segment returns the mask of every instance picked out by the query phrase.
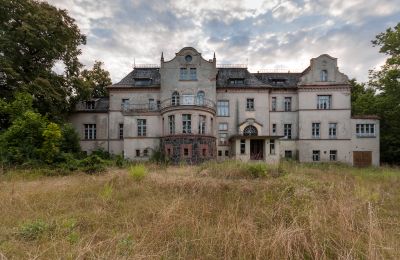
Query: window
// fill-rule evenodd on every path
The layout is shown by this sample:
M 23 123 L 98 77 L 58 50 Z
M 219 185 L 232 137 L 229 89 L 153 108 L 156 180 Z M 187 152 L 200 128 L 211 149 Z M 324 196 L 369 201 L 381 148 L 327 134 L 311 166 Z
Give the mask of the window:
M 207 156 L 207 149 L 203 148 L 202 151 L 202 156 L 205 157 Z
M 175 134 L 175 115 L 171 115 L 169 116 L 168 117 L 168 122 L 169 130 L 169 134 Z
M 180 97 L 178 92 L 176 90 L 174 93 L 173 91 L 171 102 L 172 106 L 179 106 L 180 102 Z
M 134 79 L 135 81 L 135 85 L 138 86 L 144 86 L 151 85 L 152 81 L 152 79 L 148 78 L 136 78 Z
M 225 150 L 225 156 L 229 156 L 229 150 Z
M 325 82 L 328 81 L 328 74 L 327 70 L 321 70 L 320 77 L 321 81 Z
M 291 139 L 292 137 L 292 124 L 284 124 L 284 135 L 287 139 Z
M 194 95 L 189 94 L 185 94 L 183 95 L 182 96 L 182 104 L 185 105 L 194 105 Z
M 285 150 L 285 158 L 292 158 L 292 151 L 290 150 Z
M 191 132 L 191 114 L 183 114 L 182 117 L 182 133 L 190 134 Z
M 149 99 L 149 110 L 156 110 L 157 108 L 157 104 L 154 99 Z
M 119 124 L 119 139 L 121 139 L 122 140 L 124 135 L 123 131 L 124 129 L 124 125 L 123 124 Z
M 228 123 L 219 123 L 219 131 L 227 131 L 228 129 Z
M 136 151 L 136 157 L 140 157 L 140 150 L 138 148 Z
M 258 131 L 257 128 L 251 125 L 250 125 L 246 127 L 245 127 L 243 131 L 243 135 L 246 136 L 256 136 L 258 135 Z
M 284 100 L 284 107 L 286 112 L 289 111 L 293 110 L 292 109 L 291 106 L 292 98 L 290 97 L 285 97 Z
M 246 141 L 245 139 L 241 139 L 240 142 L 240 154 L 245 154 L 246 150 Z
M 121 106 L 123 110 L 124 110 L 128 109 L 129 103 L 129 99 L 122 99 Z
M 197 105 L 201 105 L 200 106 L 204 105 L 204 101 L 205 95 L 204 91 L 199 91 L 197 94 Z
M 312 123 L 312 138 L 320 138 L 320 123 Z
M 220 100 L 218 101 L 217 102 L 217 115 L 220 116 L 229 116 L 229 101 L 225 100 Z
M 272 111 L 276 111 L 277 107 L 277 98 L 276 97 L 272 97 L 271 105 L 271 109 Z
M 253 111 L 254 109 L 254 98 L 247 98 L 246 106 L 246 110 Z
M 86 140 L 92 140 L 96 139 L 96 124 L 84 124 L 84 135 Z
M 95 109 L 95 101 L 86 101 L 85 104 L 85 108 L 89 110 L 91 110 Z
M 188 80 L 188 72 L 187 68 L 180 68 L 180 80 Z
M 197 77 L 196 68 L 190 68 L 190 80 L 197 80 Z
M 315 161 L 320 161 L 320 151 L 318 150 L 313 150 L 312 155 L 312 160 Z
M 146 136 L 147 133 L 146 132 L 147 128 L 146 130 L 146 119 L 137 119 L 137 128 L 138 136 Z
M 186 55 L 185 58 L 186 63 L 187 62 L 191 62 L 192 60 L 192 56 L 190 55 Z
M 206 124 L 206 116 L 202 115 L 199 116 L 199 121 L 198 130 L 199 134 L 203 134 L 203 135 L 205 134 Z
M 229 80 L 229 84 L 234 85 L 243 85 L 244 83 L 244 79 L 242 78 L 230 78 Z
M 274 124 L 276 123 L 272 124 L 272 134 L 276 134 L 277 129 L 276 128 L 276 124 Z
M 183 149 L 184 153 L 183 155 L 185 156 L 189 156 L 189 149 L 187 148 L 185 148 Z
M 275 155 L 275 140 L 270 140 L 270 153 L 271 155 Z
M 330 154 L 329 155 L 330 161 L 336 161 L 337 159 L 337 150 L 330 150 Z
M 143 156 L 147 157 L 148 155 L 148 149 L 144 149 L 143 152 Z
M 329 95 L 318 95 L 317 104 L 317 109 L 331 109 L 331 96 Z
M 360 137 L 375 137 L 375 124 L 356 124 L 356 135 Z
M 227 140 L 228 134 L 226 133 L 219 133 L 219 145 L 227 145 Z
M 220 156 L 221 158 L 222 154 L 222 150 L 218 150 L 218 156 Z
M 337 128 L 337 123 L 329 123 L 329 138 L 336 138 Z

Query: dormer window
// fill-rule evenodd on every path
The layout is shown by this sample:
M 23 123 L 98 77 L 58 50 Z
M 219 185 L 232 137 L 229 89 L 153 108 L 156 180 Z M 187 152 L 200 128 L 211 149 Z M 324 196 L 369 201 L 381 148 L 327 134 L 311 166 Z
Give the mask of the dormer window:
M 86 101 L 85 108 L 86 106 L 86 109 L 90 110 L 94 110 L 95 108 L 95 101 Z
M 325 82 L 328 81 L 328 74 L 327 70 L 321 70 L 321 72 L 320 77 L 321 81 Z
M 138 86 L 146 86 L 151 85 L 152 81 L 150 78 L 135 78 L 135 85 Z
M 242 78 L 230 78 L 229 81 L 230 84 L 233 85 L 243 85 L 244 83 L 244 79 Z
M 283 78 L 271 78 L 270 81 L 273 85 L 284 85 L 286 83 L 287 79 Z

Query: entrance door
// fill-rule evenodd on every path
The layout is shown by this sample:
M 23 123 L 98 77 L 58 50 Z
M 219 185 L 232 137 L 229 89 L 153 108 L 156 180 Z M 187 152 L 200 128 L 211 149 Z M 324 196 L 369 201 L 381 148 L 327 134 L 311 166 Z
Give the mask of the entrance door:
M 372 152 L 370 151 L 353 151 L 353 164 L 354 166 L 363 167 L 371 166 L 372 162 Z
M 263 158 L 263 147 L 264 141 L 262 140 L 250 140 L 250 159 L 253 160 L 262 160 Z

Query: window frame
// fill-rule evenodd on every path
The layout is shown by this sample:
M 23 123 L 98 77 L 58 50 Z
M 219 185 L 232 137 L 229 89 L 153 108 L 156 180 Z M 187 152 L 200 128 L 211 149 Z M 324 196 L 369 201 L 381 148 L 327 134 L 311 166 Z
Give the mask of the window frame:
M 192 132 L 192 115 L 190 114 L 182 114 L 182 133 L 185 134 L 191 134 Z
M 332 95 L 317 95 L 317 109 L 320 110 L 328 110 L 332 109 Z M 326 98 L 327 96 L 327 99 L 323 99 Z
M 319 162 L 321 159 L 321 155 L 320 150 L 312 150 L 312 161 L 315 162 Z
M 271 111 L 275 111 L 273 112 L 277 111 L 277 97 L 273 96 L 275 97 L 271 97 Z
M 84 140 L 96 140 L 97 138 L 97 128 L 96 124 L 84 124 Z
M 119 125 L 119 139 L 122 140 L 124 139 L 124 125 L 125 124 L 121 123 Z
M 143 137 L 147 136 L 147 120 L 145 119 L 137 119 L 137 136 L 141 136 Z
M 217 100 L 217 116 L 220 117 L 229 117 L 230 115 L 230 107 L 229 100 Z
M 330 150 L 329 153 L 329 160 L 332 161 L 337 161 L 337 150 Z
M 321 123 L 319 122 L 313 122 L 312 125 L 312 138 L 315 139 L 320 139 L 321 137 Z
M 330 139 L 336 139 L 337 137 L 337 123 L 329 123 L 328 126 L 328 135 Z M 335 127 L 332 127 L 333 126 Z
M 198 133 L 202 135 L 205 135 L 206 133 L 206 123 L 207 117 L 204 115 L 199 115 L 198 128 Z
M 171 135 L 175 134 L 176 130 L 175 119 L 175 115 L 169 115 L 168 118 L 168 122 L 169 134 Z
M 246 154 L 246 139 L 240 139 L 240 153 L 241 155 Z
M 253 98 L 247 98 L 246 101 L 246 111 L 255 111 L 255 99 Z
M 286 139 L 292 139 L 292 124 L 284 124 L 284 135 Z
M 287 112 L 291 112 L 292 110 L 292 97 L 285 97 L 284 100 L 284 111 Z
M 356 126 L 356 136 L 359 137 L 369 137 L 373 138 L 376 137 L 376 124 L 374 123 L 357 123 Z

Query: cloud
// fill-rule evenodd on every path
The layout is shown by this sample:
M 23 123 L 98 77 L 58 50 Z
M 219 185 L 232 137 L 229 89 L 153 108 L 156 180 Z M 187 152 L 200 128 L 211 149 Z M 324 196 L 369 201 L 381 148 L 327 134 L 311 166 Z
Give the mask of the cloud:
M 206 59 L 212 58 L 212 53 L 216 52 L 218 63 L 248 63 L 251 70 L 256 71 L 264 68 L 285 67 L 289 69 L 301 70 L 307 67 L 311 58 L 326 53 L 338 58 L 340 69 L 349 76 L 365 82 L 368 78 L 368 70 L 378 67 L 386 59 L 370 44 L 376 35 L 399 22 L 400 8 L 396 0 L 372 0 L 368 1 L 358 0 L 296 0 L 292 1 L 278 0 L 221 1 L 207 0 L 168 0 L 164 1 L 148 0 L 116 0 L 112 1 L 102 0 L 49 0 L 48 2 L 62 9 L 66 9 L 76 21 L 83 33 L 87 35 L 87 45 L 82 47 L 83 53 L 80 60 L 87 66 L 91 66 L 96 59 L 104 62 L 106 69 L 110 71 L 113 82 L 118 81 L 131 70 L 133 62 L 158 64 L 163 50 L 165 59 L 173 58 L 176 52 L 186 46 L 193 46 L 201 52 Z

